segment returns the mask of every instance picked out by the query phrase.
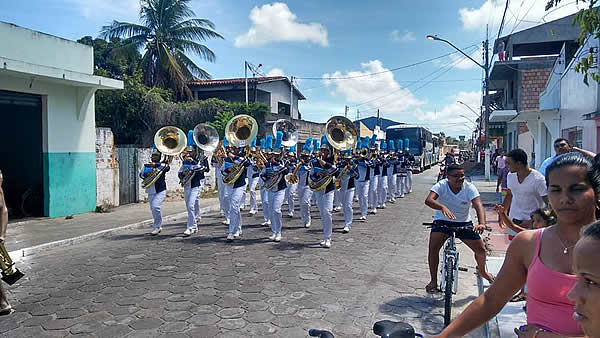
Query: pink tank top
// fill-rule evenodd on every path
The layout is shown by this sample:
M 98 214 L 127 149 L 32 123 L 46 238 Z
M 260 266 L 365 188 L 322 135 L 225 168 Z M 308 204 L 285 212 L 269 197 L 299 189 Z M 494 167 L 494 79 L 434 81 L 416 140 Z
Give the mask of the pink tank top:
M 540 229 L 537 234 L 536 253 L 532 262 L 528 269 L 527 280 L 528 295 L 527 300 L 527 323 L 537 325 L 552 332 L 563 335 L 580 335 L 584 332 L 572 317 L 574 310 L 574 304 L 568 300 L 567 294 L 576 282 L 577 276 L 566 274 L 552 270 L 546 266 L 539 258 L 542 234 L 544 229 Z

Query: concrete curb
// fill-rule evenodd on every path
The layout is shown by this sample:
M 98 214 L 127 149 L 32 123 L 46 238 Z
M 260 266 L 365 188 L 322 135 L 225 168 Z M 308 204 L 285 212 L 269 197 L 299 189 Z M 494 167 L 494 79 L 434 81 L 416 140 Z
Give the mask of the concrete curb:
M 103 230 L 66 239 L 42 244 L 9 252 L 10 257 L 16 262 L 17 262 L 27 257 L 31 257 L 51 249 L 70 246 L 102 237 L 110 236 L 119 233 L 134 229 L 139 229 L 148 227 L 152 225 L 154 219 L 150 219 L 130 224 L 109 229 Z M 167 222 L 176 220 L 183 217 L 187 218 L 187 211 L 168 215 L 163 217 L 163 221 Z M 205 207 L 200 210 L 201 214 L 218 211 L 220 208 L 219 203 L 211 206 Z

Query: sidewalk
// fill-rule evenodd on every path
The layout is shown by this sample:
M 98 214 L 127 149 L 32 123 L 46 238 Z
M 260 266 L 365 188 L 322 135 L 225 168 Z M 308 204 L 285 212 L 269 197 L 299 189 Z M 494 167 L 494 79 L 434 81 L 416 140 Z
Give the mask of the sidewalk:
M 496 193 L 496 177 L 492 176 L 491 181 L 486 181 L 484 176 L 471 176 L 472 183 L 476 186 L 479 191 L 485 208 L 487 225 L 492 229 L 486 242 L 489 253 L 486 263 L 487 270 L 496 277 L 503 263 L 506 251 L 510 242 L 504 230 L 499 227 L 498 220 L 498 215 L 493 209 L 494 205 L 502 202 L 502 198 L 501 193 Z M 523 309 L 525 302 L 512 303 L 508 302 L 497 316 L 488 323 L 489 330 L 488 331 L 490 337 L 515 337 L 514 328 L 518 327 L 526 323 L 526 315 Z M 480 288 L 480 294 L 484 292 L 490 286 L 487 281 L 483 281 Z
M 60 218 L 45 218 L 9 223 L 7 233 L 6 247 L 9 253 L 14 260 L 37 253 L 48 248 L 66 246 L 131 229 L 142 228 L 151 229 L 152 217 L 147 201 L 117 207 L 106 213 L 97 213 L 93 212 L 74 215 L 72 219 Z M 187 213 L 184 201 L 164 202 L 161 208 L 164 223 L 176 221 L 186 222 Z M 218 211 L 219 205 L 217 198 L 200 199 L 201 214 Z

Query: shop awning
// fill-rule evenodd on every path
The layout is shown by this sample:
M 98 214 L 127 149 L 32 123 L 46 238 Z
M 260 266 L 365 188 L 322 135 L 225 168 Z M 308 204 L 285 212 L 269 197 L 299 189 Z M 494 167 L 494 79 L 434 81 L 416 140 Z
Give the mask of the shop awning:
M 518 115 L 517 111 L 515 110 L 495 110 L 490 114 L 489 121 L 492 122 L 508 122 Z

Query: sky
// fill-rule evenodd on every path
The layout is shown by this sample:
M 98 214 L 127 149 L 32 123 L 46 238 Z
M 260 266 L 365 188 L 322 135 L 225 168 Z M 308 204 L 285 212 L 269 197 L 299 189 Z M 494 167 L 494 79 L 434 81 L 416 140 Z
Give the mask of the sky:
M 225 40 L 209 40 L 204 42 L 217 56 L 215 63 L 208 63 L 192 55 L 198 65 L 217 78 L 244 77 L 244 61 L 263 66 L 259 69 L 263 74 L 293 76 L 298 79 L 296 85 L 307 99 L 298 103 L 303 120 L 324 122 L 331 116 L 344 114 L 345 106 L 349 106 L 349 118 L 355 119 L 358 109 L 360 118 L 378 115 L 399 122 L 422 125 L 435 132 L 442 131 L 451 136 L 470 135 L 476 115 L 458 101 L 463 102 L 478 113 L 481 105 L 482 69 L 471 61 L 457 53 L 446 43 L 425 39 L 430 34 L 449 40 L 482 64 L 482 44 L 488 28 L 491 47 L 496 37 L 506 4 L 506 0 L 471 0 L 431 1 L 388 0 L 370 1 L 348 0 L 292 0 L 288 1 L 192 0 L 191 5 L 197 17 L 211 20 Z M 97 37 L 102 26 L 110 24 L 113 20 L 137 23 L 139 16 L 139 0 L 30 0 L 0 2 L 0 20 L 31 29 L 73 40 L 89 35 Z M 574 13 L 577 9 L 576 1 L 564 0 L 561 7 L 545 12 L 545 0 L 511 0 L 508 7 L 502 36 Z

